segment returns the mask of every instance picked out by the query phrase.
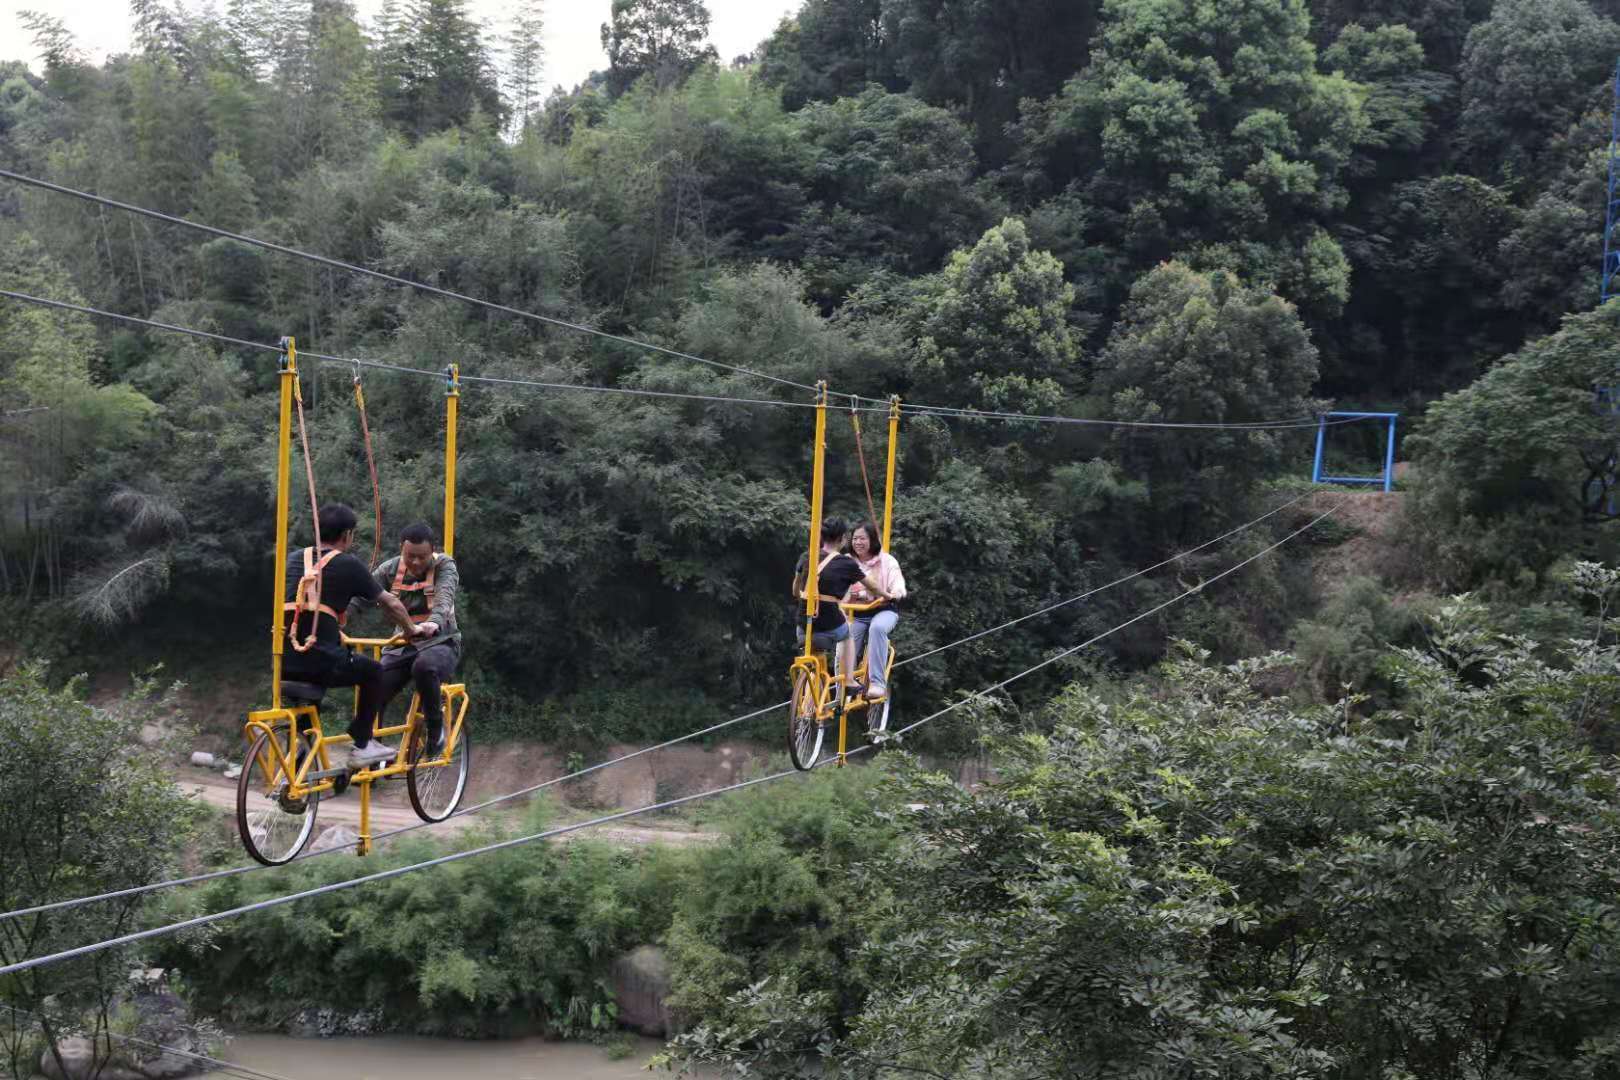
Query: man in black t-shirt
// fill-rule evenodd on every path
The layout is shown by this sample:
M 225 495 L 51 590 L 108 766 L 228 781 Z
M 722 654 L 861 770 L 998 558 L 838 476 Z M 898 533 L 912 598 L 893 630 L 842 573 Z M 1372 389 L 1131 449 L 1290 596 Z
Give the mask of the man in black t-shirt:
M 374 659 L 356 654 L 343 644 L 338 613 L 346 611 L 351 600 L 358 598 L 376 602 L 409 639 L 419 633 L 400 600 L 380 587 L 363 561 L 350 553 L 357 519 L 353 510 L 342 504 L 328 504 L 318 511 L 319 548 L 295 550 L 289 554 L 286 600 L 290 607 L 299 597 L 300 585 L 306 574 L 319 568 L 319 607 L 297 612 L 291 627 L 292 638 L 283 652 L 282 678 L 330 687 L 359 687 L 359 704 L 348 731 L 353 742 L 346 759 L 333 764 L 361 767 L 392 758 L 397 750 L 371 738 L 380 699 L 382 668 Z M 309 643 L 306 649 L 295 648 L 294 643 Z
M 860 582 L 876 599 L 891 599 L 874 579 L 867 575 L 859 562 L 841 551 L 849 533 L 846 524 L 838 517 L 823 518 L 820 535 L 821 549 L 817 567 L 816 586 L 820 601 L 812 626 L 812 644 L 817 651 L 830 651 L 849 636 L 849 625 L 838 605 L 844 600 L 853 585 Z M 802 602 L 807 581 L 808 553 L 800 556 L 795 572 L 792 595 Z M 846 685 L 853 680 L 854 649 L 844 649 L 842 663 Z M 802 607 L 797 610 L 802 619 Z M 802 627 L 799 640 L 802 645 Z

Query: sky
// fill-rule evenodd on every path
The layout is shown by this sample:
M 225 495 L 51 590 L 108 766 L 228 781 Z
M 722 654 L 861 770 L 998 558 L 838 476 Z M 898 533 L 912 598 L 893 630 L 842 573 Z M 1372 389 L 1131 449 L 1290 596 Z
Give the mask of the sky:
M 18 15 L 21 10 L 36 10 L 61 18 L 92 60 L 99 62 L 112 53 L 129 50 L 131 29 L 127 0 L 0 0 L 0 60 L 23 60 L 38 69 L 38 61 Z M 600 43 L 600 25 L 608 19 L 612 0 L 552 0 L 544 4 L 546 87 L 558 84 L 571 88 L 593 71 L 607 67 Z M 750 51 L 770 33 L 782 17 L 799 8 L 801 0 L 706 0 L 711 13 L 711 40 L 723 61 Z M 473 16 L 503 26 L 509 0 L 468 0 Z M 381 6 L 381 0 L 357 0 L 362 19 L 370 19 Z M 204 6 L 196 0 L 189 0 L 187 8 Z

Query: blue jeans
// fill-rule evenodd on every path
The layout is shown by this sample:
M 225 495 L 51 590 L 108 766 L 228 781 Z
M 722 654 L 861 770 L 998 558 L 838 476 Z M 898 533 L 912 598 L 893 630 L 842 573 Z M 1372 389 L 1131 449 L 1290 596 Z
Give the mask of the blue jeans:
M 812 632 L 812 643 L 814 650 L 822 652 L 831 652 L 837 644 L 847 639 L 850 635 L 849 622 L 840 622 L 833 630 Z M 797 634 L 797 640 L 802 646 L 803 640 L 803 629 L 801 625 Z
M 868 684 L 873 687 L 882 688 L 886 686 L 886 676 L 890 655 L 889 638 L 899 620 L 899 613 L 893 610 L 882 610 L 873 614 L 869 620 L 857 619 L 854 623 L 854 645 L 858 662 L 861 645 L 865 642 L 869 659 L 868 672 Z

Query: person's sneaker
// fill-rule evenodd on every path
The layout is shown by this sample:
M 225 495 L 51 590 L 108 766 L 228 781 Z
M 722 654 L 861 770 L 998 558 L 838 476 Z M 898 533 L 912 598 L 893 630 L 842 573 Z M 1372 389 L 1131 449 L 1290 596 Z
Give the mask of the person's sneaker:
M 363 748 L 350 748 L 344 767 L 352 769 L 361 769 L 393 758 L 397 753 L 396 749 L 374 738 Z
M 888 695 L 885 687 L 875 685 L 868 688 L 865 692 L 867 699 L 873 701 L 879 701 Z

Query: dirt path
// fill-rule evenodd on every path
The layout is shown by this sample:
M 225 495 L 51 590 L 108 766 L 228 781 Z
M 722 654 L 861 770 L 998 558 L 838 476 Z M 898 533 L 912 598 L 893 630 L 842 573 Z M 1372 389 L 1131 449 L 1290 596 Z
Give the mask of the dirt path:
M 626 847 L 637 847 L 652 844 L 689 845 L 717 840 L 716 834 L 652 826 L 613 825 L 596 827 L 566 834 L 561 839 L 591 838 Z M 204 803 L 235 817 L 237 784 L 215 774 L 192 769 L 176 773 L 175 780 L 187 796 L 200 798 Z M 420 819 L 410 807 L 401 781 L 386 782 L 373 798 L 371 815 L 373 832 L 378 833 L 420 823 Z M 318 813 L 319 830 L 311 846 L 320 846 L 321 833 L 336 826 L 356 831 L 359 823 L 359 796 L 351 792 L 341 797 L 321 801 Z M 458 815 L 429 828 L 442 833 L 458 832 L 471 827 L 485 816 L 481 815 Z

